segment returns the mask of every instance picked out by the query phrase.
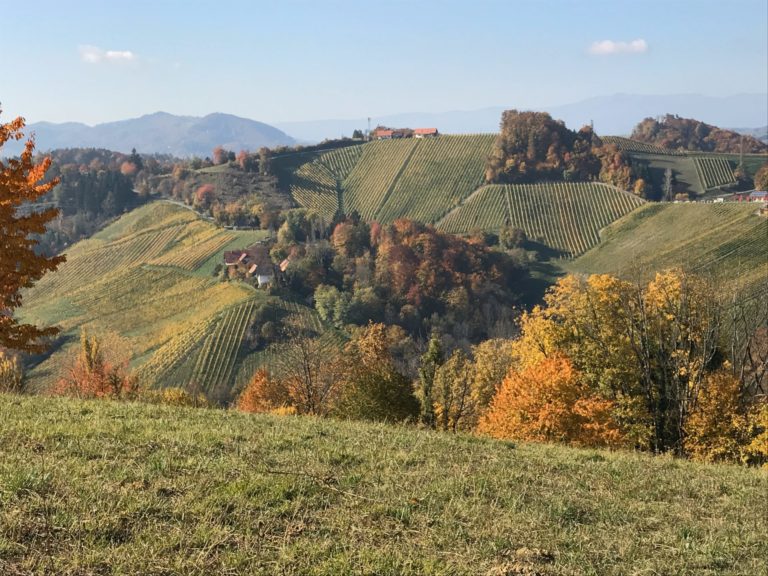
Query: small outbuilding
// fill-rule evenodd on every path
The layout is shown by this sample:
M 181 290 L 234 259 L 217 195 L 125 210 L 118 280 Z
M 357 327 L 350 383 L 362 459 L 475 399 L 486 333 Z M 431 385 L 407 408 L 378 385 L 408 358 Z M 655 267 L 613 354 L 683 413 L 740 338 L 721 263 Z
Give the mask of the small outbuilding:
M 437 128 L 414 128 L 413 133 L 415 138 L 423 138 L 438 137 L 439 133 Z

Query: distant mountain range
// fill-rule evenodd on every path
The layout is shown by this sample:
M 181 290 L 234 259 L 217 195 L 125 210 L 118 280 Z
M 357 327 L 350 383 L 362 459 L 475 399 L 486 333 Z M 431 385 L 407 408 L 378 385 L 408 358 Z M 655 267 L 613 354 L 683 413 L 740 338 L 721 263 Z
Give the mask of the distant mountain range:
M 566 105 L 535 108 L 548 112 L 555 118 L 564 120 L 567 126 L 576 129 L 592 121 L 598 134 L 609 135 L 629 135 L 636 124 L 647 117 L 655 117 L 669 113 L 698 120 L 720 127 L 738 126 L 755 127 L 768 124 L 768 94 L 745 94 L 723 97 L 713 97 L 694 94 L 666 95 L 646 95 L 616 94 L 597 97 Z M 444 133 L 473 133 L 498 131 L 501 114 L 506 108 L 530 109 L 531 107 L 517 106 L 512 102 L 505 106 L 490 107 L 472 111 L 455 111 L 440 113 L 410 113 L 376 117 L 371 118 L 372 128 L 379 124 L 394 127 L 436 127 Z M 343 135 L 350 136 L 355 129 L 366 129 L 367 118 L 352 119 L 307 121 L 303 122 L 279 122 L 273 124 L 301 141 L 312 142 Z
M 176 116 L 162 111 L 137 118 L 89 126 L 75 122 L 58 124 L 43 122 L 27 125 L 27 134 L 35 132 L 38 151 L 44 151 L 59 148 L 94 147 L 126 152 L 134 148 L 143 153 L 166 153 L 181 157 L 210 155 L 214 147 L 220 145 L 235 152 L 244 149 L 254 151 L 262 146 L 293 145 L 352 135 L 353 130 L 367 128 L 367 118 L 272 123 L 272 125 L 223 113 L 210 114 L 204 117 Z M 596 132 L 603 135 L 628 135 L 636 124 L 646 117 L 654 117 L 669 113 L 698 120 L 720 127 L 758 127 L 768 125 L 768 94 L 744 94 L 725 97 L 714 97 L 691 94 L 661 96 L 616 94 L 592 98 L 571 104 L 540 108 L 574 128 L 593 122 Z M 474 133 L 497 132 L 503 110 L 517 107 L 513 102 L 506 106 L 490 107 L 472 111 L 455 111 L 440 113 L 407 113 L 371 118 L 371 127 L 380 124 L 395 127 L 436 127 L 443 133 Z M 19 143 L 9 142 L 2 149 L 2 155 L 16 154 L 22 149 Z M 764 135 L 766 129 L 745 128 L 737 130 L 746 133 Z
M 751 136 L 768 144 L 768 126 L 764 126 L 759 128 L 732 128 L 733 131 L 746 135 Z
M 291 145 L 296 143 L 294 139 L 275 127 L 264 123 L 227 114 L 215 113 L 203 117 L 177 116 L 162 111 L 137 118 L 89 126 L 79 123 L 68 123 L 58 124 L 43 122 L 27 125 L 25 134 L 35 133 L 37 150 L 43 151 L 60 148 L 87 147 L 104 148 L 127 153 L 133 149 L 145 153 L 166 153 L 182 157 L 197 155 L 201 157 L 210 156 L 214 147 L 220 145 L 229 150 L 237 151 L 245 149 L 254 151 L 263 146 Z M 9 142 L 2 149 L 3 155 L 17 154 L 21 149 L 19 144 Z

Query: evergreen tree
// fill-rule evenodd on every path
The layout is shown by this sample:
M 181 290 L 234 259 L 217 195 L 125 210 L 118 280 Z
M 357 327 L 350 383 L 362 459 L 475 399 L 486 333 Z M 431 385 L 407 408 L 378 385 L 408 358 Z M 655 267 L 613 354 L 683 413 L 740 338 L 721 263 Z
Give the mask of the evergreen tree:
M 421 404 L 420 411 L 420 421 L 425 425 L 431 428 L 435 427 L 435 414 L 433 394 L 434 388 L 435 378 L 438 368 L 442 365 L 444 358 L 440 339 L 437 333 L 433 333 L 430 340 L 427 352 L 420 358 L 419 378 L 417 392 L 417 396 Z

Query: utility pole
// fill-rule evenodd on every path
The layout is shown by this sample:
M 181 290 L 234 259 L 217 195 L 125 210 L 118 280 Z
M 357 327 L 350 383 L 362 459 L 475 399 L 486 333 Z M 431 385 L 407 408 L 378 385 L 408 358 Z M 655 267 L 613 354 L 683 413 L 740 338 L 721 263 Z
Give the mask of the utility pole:
M 667 201 L 672 201 L 672 181 L 673 173 L 670 168 L 666 168 L 664 175 L 664 194 Z
M 369 116 L 367 119 L 367 135 L 366 133 L 367 138 L 365 139 L 370 140 L 371 128 L 371 119 Z

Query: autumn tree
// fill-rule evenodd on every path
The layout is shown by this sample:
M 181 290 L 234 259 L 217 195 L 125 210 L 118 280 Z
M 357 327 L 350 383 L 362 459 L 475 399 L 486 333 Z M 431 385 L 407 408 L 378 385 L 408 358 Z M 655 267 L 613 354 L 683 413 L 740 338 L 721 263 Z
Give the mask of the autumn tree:
M 269 373 L 264 369 L 259 369 L 253 376 L 239 397 L 236 404 L 238 409 L 245 412 L 256 413 L 270 412 L 285 407 L 291 406 L 292 402 L 289 389 L 270 377 Z
M 94 335 L 89 335 L 84 328 L 81 333 L 80 346 L 77 356 L 70 365 L 64 370 L 64 374 L 54 386 L 51 391 L 54 395 L 64 395 L 82 398 L 134 399 L 139 391 L 138 381 L 128 372 L 128 359 L 118 359 L 118 353 L 105 347 L 102 339 Z
M 0 349 L 0 392 L 6 392 L 17 393 L 22 392 L 24 383 L 24 376 L 22 367 L 16 355 L 12 355 Z
M 471 402 L 474 407 L 474 411 L 465 415 L 465 426 L 469 429 L 475 428 L 479 419 L 488 408 L 494 396 L 500 387 L 502 382 L 514 363 L 514 346 L 512 340 L 500 339 L 490 339 L 480 343 L 472 348 L 473 361 L 471 367 L 472 371 Z
M 756 190 L 768 191 L 768 162 L 759 168 L 754 177 L 754 185 Z
M 22 305 L 22 290 L 30 287 L 47 272 L 54 270 L 66 259 L 62 256 L 47 257 L 36 252 L 35 248 L 38 242 L 33 236 L 44 234 L 47 223 L 57 216 L 58 210 L 54 208 L 42 210 L 23 210 L 24 206 L 30 204 L 50 192 L 57 183 L 56 179 L 43 183 L 44 176 L 50 165 L 49 157 L 36 164 L 33 159 L 34 141 L 29 138 L 20 157 L 0 162 L 0 347 L 26 351 L 43 351 L 40 339 L 58 333 L 56 328 L 39 328 L 29 324 L 21 324 L 13 312 Z M 0 150 L 8 140 L 19 140 L 23 138 L 24 119 L 18 118 L 9 123 L 0 125 Z
M 271 159 L 272 155 L 270 149 L 266 147 L 261 147 L 258 151 L 259 161 L 258 159 L 259 171 L 260 175 L 267 176 L 271 174 Z
M 476 400 L 472 393 L 473 377 L 471 363 L 462 350 L 455 350 L 447 360 L 436 371 L 432 394 L 435 418 L 435 424 L 438 429 L 455 431 L 472 429 L 471 425 L 477 412 Z
M 275 362 L 275 373 L 276 385 L 282 389 L 290 404 L 299 414 L 328 415 L 332 410 L 340 393 L 340 365 L 338 355 L 332 348 L 325 347 L 320 340 L 298 327 L 288 327 L 286 337 L 286 342 Z
M 397 326 L 389 326 L 379 323 L 370 323 L 365 327 L 360 329 L 345 347 L 342 363 L 340 392 L 334 414 L 340 417 L 383 421 L 402 421 L 414 419 L 418 415 L 419 404 L 413 393 L 411 381 L 396 364 L 394 356 L 394 349 L 410 341 L 403 329 Z
M 213 149 L 212 156 L 212 160 L 215 165 L 220 165 L 226 163 L 228 159 L 229 152 L 221 146 L 217 146 Z
M 478 428 L 479 432 L 498 438 L 542 442 L 559 442 L 582 446 L 620 446 L 623 442 L 623 437 L 619 426 L 613 416 L 614 403 L 591 392 L 579 373 L 567 358 L 557 355 L 543 360 L 520 371 L 511 371 L 494 398 L 488 411 L 481 420 Z
M 677 270 L 671 270 L 657 274 L 647 285 L 619 279 L 609 275 L 594 275 L 587 278 L 568 276 L 558 281 L 545 298 L 546 305 L 522 317 L 522 338 L 515 344 L 517 360 L 523 368 L 559 354 L 566 356 L 580 372 L 582 378 L 595 393 L 616 403 L 615 416 L 628 438 L 633 438 L 636 445 L 658 451 L 684 452 L 685 422 L 704 385 L 704 378 L 715 360 L 720 340 L 722 305 L 713 286 L 705 279 Z
M 741 394 L 740 382 L 726 369 L 705 376 L 705 383 L 685 423 L 684 449 L 686 453 L 694 459 L 711 462 L 722 461 L 739 461 L 744 446 L 749 444 L 749 431 L 748 406 Z
M 763 153 L 768 149 L 768 145 L 753 137 L 740 134 L 734 131 L 719 128 L 694 119 L 682 118 L 676 115 L 668 114 L 659 118 L 645 118 L 634 128 L 630 138 L 635 140 L 659 146 L 665 149 L 687 151 L 700 151 L 724 153 Z
M 586 180 L 594 178 L 600 170 L 600 162 L 591 149 L 600 145 L 600 141 L 588 126 L 578 131 L 569 130 L 562 121 L 554 120 L 548 113 L 511 110 L 506 110 L 502 115 L 499 135 L 486 165 L 486 181 L 491 182 L 510 183 L 529 182 L 544 178 L 554 180 Z

